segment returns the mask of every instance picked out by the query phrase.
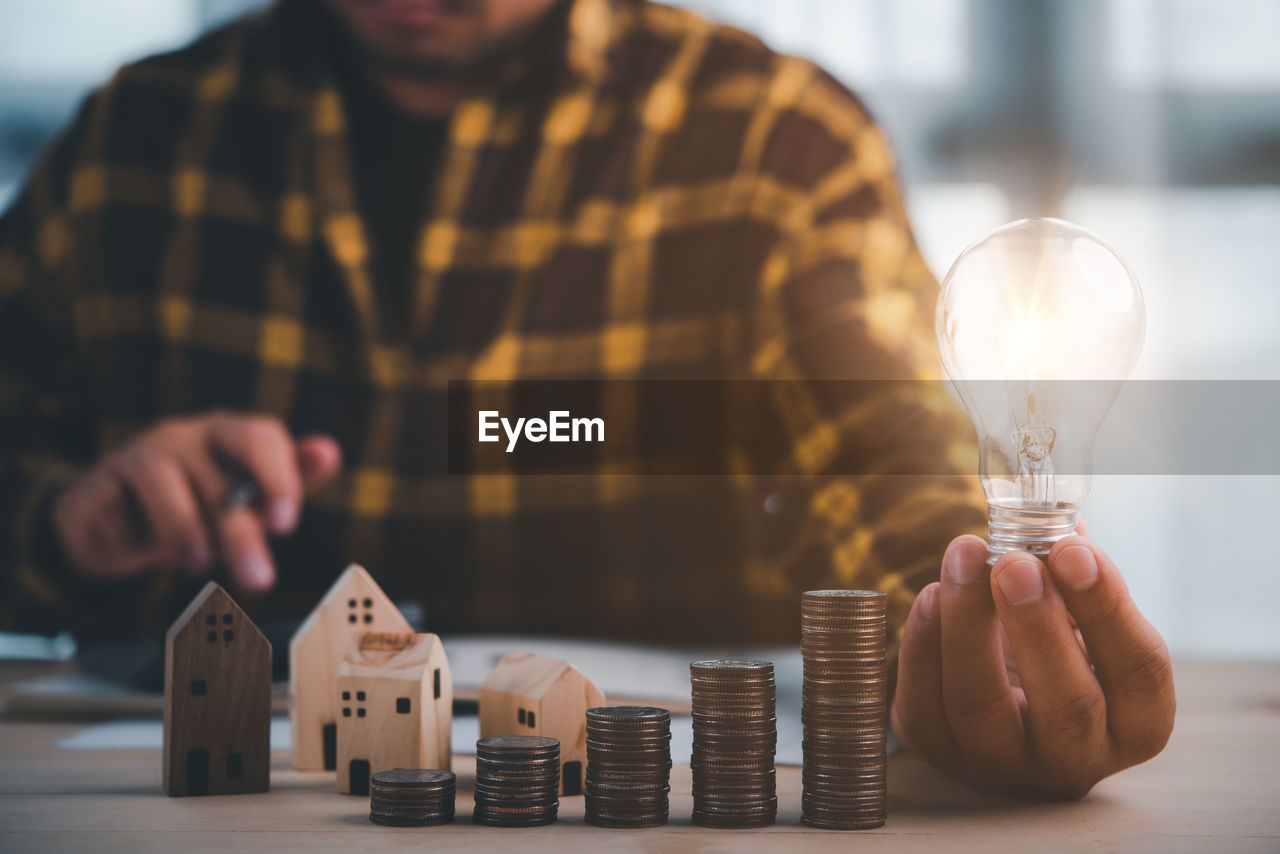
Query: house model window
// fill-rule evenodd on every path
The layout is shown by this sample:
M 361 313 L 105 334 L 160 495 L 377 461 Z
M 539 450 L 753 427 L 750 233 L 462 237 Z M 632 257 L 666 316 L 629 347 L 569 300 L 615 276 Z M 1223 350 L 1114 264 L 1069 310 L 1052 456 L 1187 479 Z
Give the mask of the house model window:
M 452 695 L 447 657 L 437 635 L 408 632 L 372 632 L 361 635 L 348 649 L 340 665 L 335 695 L 347 691 L 354 699 L 342 708 L 355 709 L 355 714 L 338 717 L 336 732 L 336 785 L 339 792 L 368 795 L 370 771 L 394 768 L 437 768 L 448 770 Z

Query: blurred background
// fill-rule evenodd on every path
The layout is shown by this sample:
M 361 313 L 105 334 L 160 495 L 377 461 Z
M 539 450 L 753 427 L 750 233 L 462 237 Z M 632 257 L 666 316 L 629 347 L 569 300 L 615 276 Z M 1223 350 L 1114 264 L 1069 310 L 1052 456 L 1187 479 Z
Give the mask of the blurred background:
M 1129 261 L 1144 285 L 1149 311 L 1147 346 L 1134 376 L 1145 379 L 1280 380 L 1280 49 L 1280 0 L 681 0 L 675 3 L 758 34 L 773 48 L 813 58 L 861 95 L 887 130 L 898 152 L 911 213 L 926 256 L 940 278 L 963 247 L 1010 219 L 1039 215 L 1063 216 L 1101 234 Z M 1280 657 L 1280 560 L 1267 532 L 1277 530 L 1280 477 L 1125 477 L 1099 477 L 1084 510 L 1092 535 L 1118 560 L 1141 606 L 1179 656 Z M 126 61 L 184 44 L 207 29 L 263 4 L 257 0 L 0 0 L 0 209 L 5 208 L 31 163 L 86 93 Z M 67 655 L 72 643 L 0 636 L 0 655 Z

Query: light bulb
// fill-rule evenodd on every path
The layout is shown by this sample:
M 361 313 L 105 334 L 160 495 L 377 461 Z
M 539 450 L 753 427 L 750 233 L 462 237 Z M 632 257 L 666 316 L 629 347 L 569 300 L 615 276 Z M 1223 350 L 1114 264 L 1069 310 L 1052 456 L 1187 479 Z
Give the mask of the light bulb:
M 964 250 L 942 282 L 935 323 L 942 365 L 974 423 L 979 442 L 979 474 L 989 507 L 989 560 L 1015 548 L 1046 556 L 1054 542 L 1074 532 L 1080 506 L 1090 490 L 1092 445 L 1106 414 L 1137 361 L 1145 335 L 1145 307 L 1139 283 L 1123 260 L 1095 234 L 1063 220 L 1036 217 L 1007 224 Z

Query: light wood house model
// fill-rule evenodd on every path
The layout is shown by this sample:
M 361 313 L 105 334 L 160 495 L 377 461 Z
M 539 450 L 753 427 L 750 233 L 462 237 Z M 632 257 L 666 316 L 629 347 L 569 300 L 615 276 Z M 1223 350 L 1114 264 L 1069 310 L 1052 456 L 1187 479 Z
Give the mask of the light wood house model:
M 437 634 L 372 632 L 364 634 L 354 642 L 340 666 L 336 689 L 339 711 L 337 721 L 337 791 L 345 793 L 368 795 L 371 774 L 386 770 L 405 768 L 450 770 L 450 732 L 452 720 L 452 680 L 448 660 Z
M 271 645 L 222 587 L 210 581 L 171 626 L 166 636 L 163 748 L 163 787 L 168 796 L 236 794 L 268 791 L 269 783 L 269 738 L 271 707 Z
M 561 744 L 561 795 L 582 795 L 586 753 L 586 709 L 605 704 L 605 696 L 572 663 L 529 653 L 510 653 L 502 658 L 487 678 L 479 692 L 479 710 L 481 737 L 524 734 L 557 738 Z
M 412 632 L 411 626 L 366 570 L 353 563 L 342 573 L 292 637 L 290 644 L 290 710 L 294 765 L 301 770 L 335 770 L 337 766 L 337 720 L 342 707 L 337 690 L 338 670 L 343 658 L 356 639 L 369 631 L 401 633 Z

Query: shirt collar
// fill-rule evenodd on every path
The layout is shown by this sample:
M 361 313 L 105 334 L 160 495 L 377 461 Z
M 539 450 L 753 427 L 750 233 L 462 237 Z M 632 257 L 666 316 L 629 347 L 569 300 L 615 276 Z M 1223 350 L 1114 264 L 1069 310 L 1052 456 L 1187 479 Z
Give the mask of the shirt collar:
M 599 82 L 608 71 L 611 51 L 626 30 L 637 0 L 565 0 L 564 4 L 557 7 L 550 14 L 554 17 L 541 26 L 542 33 L 532 36 L 532 42 L 493 70 L 491 78 L 501 88 L 526 82 L 542 74 L 564 72 L 577 81 L 588 85 Z
M 568 27 L 565 62 L 572 73 L 588 81 L 598 79 L 607 69 L 609 50 L 620 33 L 625 18 L 624 11 L 621 7 L 623 0 L 572 0 L 568 16 Z

